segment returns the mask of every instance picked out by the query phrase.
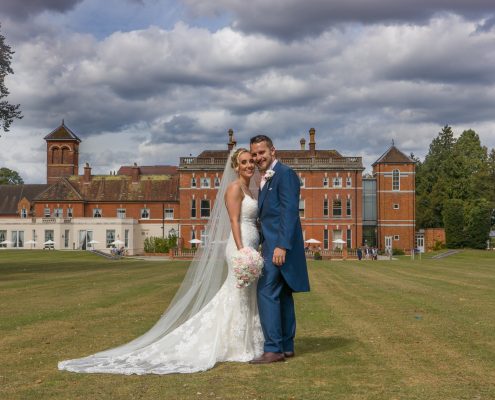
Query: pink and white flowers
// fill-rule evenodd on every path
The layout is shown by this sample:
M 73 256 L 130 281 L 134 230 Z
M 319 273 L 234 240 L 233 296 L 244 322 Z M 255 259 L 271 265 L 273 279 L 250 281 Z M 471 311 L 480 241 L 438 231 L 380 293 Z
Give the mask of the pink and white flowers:
M 236 288 L 243 288 L 247 287 L 258 278 L 261 274 L 264 262 L 260 253 L 251 247 L 244 247 L 233 255 L 231 259 L 233 267 L 233 272 L 236 279 Z

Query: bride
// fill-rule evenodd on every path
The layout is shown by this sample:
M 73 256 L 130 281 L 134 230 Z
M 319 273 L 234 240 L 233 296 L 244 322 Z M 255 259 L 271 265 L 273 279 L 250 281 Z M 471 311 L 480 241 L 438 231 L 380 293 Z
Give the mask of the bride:
M 249 187 L 255 170 L 254 160 L 247 149 L 241 148 L 232 152 L 225 168 L 215 204 L 206 229 L 207 237 L 206 244 L 199 249 L 178 291 L 168 309 L 151 329 L 140 337 L 122 346 L 82 358 L 63 361 L 57 365 L 60 370 L 84 373 L 145 374 L 189 373 L 207 370 L 222 361 L 234 361 L 247 362 L 263 354 L 263 337 L 258 312 L 256 296 L 256 282 L 242 289 L 237 288 L 230 261 L 233 254 L 244 247 L 258 248 L 259 236 L 256 224 L 258 209 Z M 224 197 L 225 206 L 219 200 Z

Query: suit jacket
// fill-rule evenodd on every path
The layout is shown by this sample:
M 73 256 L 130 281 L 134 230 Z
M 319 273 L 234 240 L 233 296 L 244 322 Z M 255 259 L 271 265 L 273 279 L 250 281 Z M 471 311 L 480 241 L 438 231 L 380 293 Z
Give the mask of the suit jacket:
M 292 169 L 278 161 L 274 167 L 275 174 L 265 183 L 258 199 L 259 215 L 261 226 L 263 256 L 267 267 L 280 268 L 283 277 L 291 289 L 295 292 L 309 291 L 309 283 L 299 211 L 300 180 Z M 280 267 L 273 266 L 272 259 L 275 246 L 287 249 L 285 263 Z

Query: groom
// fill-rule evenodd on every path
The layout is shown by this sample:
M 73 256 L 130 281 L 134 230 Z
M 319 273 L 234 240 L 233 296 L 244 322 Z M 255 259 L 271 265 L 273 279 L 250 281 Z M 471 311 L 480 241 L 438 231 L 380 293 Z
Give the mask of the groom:
M 258 307 L 265 340 L 263 356 L 250 361 L 254 364 L 263 364 L 281 361 L 294 356 L 294 341 L 296 326 L 294 304 L 292 293 L 309 291 L 309 284 L 299 212 L 300 180 L 293 170 L 276 159 L 274 146 L 270 138 L 264 135 L 258 135 L 250 139 L 251 153 L 262 175 L 260 194 L 258 199 L 259 217 L 261 225 L 262 251 L 265 264 L 263 273 L 258 282 Z

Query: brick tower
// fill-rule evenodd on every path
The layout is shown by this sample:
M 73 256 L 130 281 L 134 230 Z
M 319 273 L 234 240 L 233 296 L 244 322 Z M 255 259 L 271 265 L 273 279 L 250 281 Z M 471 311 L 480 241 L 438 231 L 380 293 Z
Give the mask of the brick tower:
M 395 147 L 393 143 L 391 147 L 373 164 L 373 174 L 376 179 L 377 193 L 377 240 L 379 248 L 389 250 L 396 248 L 408 251 L 415 247 L 415 162 Z
M 47 144 L 47 184 L 53 184 L 61 177 L 74 175 L 78 175 L 78 148 L 81 141 L 64 123 L 63 119 L 61 125 L 55 129 L 44 138 Z

